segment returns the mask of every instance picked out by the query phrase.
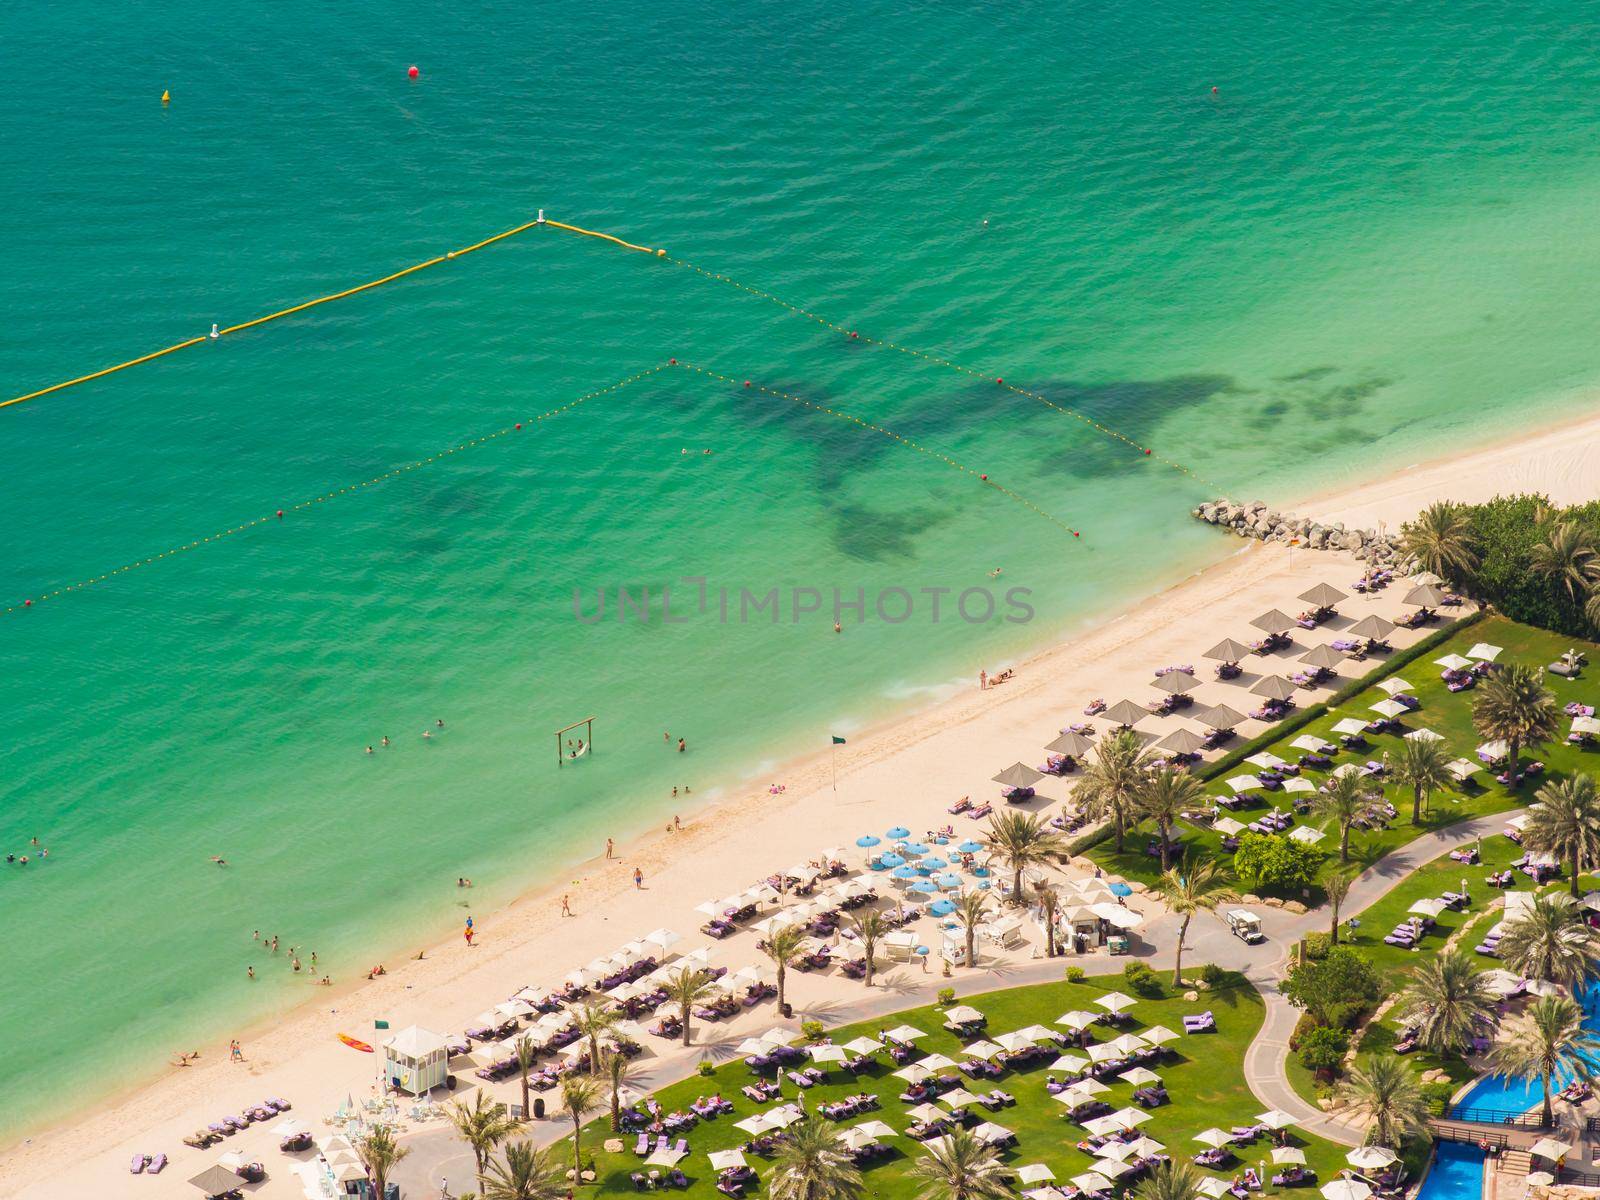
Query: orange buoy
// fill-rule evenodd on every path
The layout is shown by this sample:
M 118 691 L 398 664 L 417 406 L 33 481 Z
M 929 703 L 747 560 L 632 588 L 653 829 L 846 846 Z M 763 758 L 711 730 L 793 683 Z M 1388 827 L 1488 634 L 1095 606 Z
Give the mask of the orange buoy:
M 413 80 L 417 79 L 420 74 L 419 68 L 415 65 L 411 65 L 408 69 L 407 73 L 409 78 Z

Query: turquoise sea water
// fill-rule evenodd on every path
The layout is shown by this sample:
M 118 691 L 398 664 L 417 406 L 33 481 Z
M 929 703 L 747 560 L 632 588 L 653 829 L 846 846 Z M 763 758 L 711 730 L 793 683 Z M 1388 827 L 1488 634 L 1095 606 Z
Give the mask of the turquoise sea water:
M 1047 407 L 898 353 L 857 343 L 680 267 L 540 230 L 381 290 L 0 413 L 7 516 L 0 539 L 0 598 L 31 597 L 522 420 L 673 355 L 835 405 L 961 459 L 1083 531 L 1081 541 L 951 469 L 832 418 L 673 371 L 517 435 L 0 621 L 0 850 L 49 845 L 49 861 L 0 871 L 0 1136 L 158 1067 L 170 1050 L 307 999 L 306 983 L 252 955 L 252 928 L 313 949 L 337 978 L 458 919 L 458 874 L 486 907 L 673 811 L 673 784 L 701 794 L 1093 617 L 1230 549 L 1181 516 L 1208 490 Z M 713 4 L 256 6 L 220 0 L 199 11 L 69 0 L 0 12 L 9 107 L 0 139 L 0 392 L 9 395 L 392 270 L 515 224 L 537 210 L 654 245 L 807 304 L 853 328 L 945 353 L 1097 417 L 1239 494 L 1282 500 L 1567 412 L 1600 371 L 1596 16 L 1579 4 L 1489 5 L 1187 5 Z M 571 591 L 705 577 L 713 587 L 969 588 L 995 566 L 1034 595 L 1032 624 L 872 621 L 835 639 L 826 612 L 792 624 L 580 624 Z M 549 731 L 599 715 L 596 756 L 557 774 Z

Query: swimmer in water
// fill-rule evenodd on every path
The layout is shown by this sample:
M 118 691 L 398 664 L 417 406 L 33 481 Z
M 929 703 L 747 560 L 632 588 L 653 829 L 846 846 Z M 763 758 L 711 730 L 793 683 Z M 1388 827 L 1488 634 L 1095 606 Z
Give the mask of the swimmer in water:
M 386 735 L 381 738 L 381 746 L 387 747 L 391 745 L 391 739 Z
M 436 719 L 436 727 L 442 729 L 446 723 L 441 719 Z
M 370 756 L 375 753 L 374 746 L 368 745 L 365 749 L 365 753 Z
M 425 739 L 431 739 L 432 735 L 432 730 L 424 730 L 422 733 L 422 737 Z
M 213 855 L 210 860 L 217 865 L 222 866 L 226 866 L 227 864 L 225 859 L 220 856 Z

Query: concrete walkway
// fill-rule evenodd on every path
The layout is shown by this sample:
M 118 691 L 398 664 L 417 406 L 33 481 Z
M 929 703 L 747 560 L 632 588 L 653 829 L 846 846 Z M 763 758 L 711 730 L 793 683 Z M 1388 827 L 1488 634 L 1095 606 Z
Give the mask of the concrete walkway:
M 1293 946 L 1309 932 L 1328 928 L 1326 907 L 1299 916 L 1266 906 L 1259 911 L 1267 943 L 1251 946 L 1234 937 L 1219 917 L 1202 913 L 1192 922 L 1184 953 L 1186 964 L 1212 963 L 1243 974 L 1264 997 L 1266 1017 L 1245 1055 L 1244 1072 L 1247 1085 L 1262 1105 L 1295 1114 L 1302 1130 L 1340 1144 L 1357 1145 L 1364 1141 L 1364 1130 L 1331 1116 L 1299 1097 L 1284 1077 L 1288 1042 L 1300 1014 L 1278 991 Z M 956 971 L 951 979 L 910 966 L 891 965 L 875 978 L 875 986 L 847 1004 L 796 1007 L 796 1037 L 800 1020 L 820 1020 L 830 1027 L 875 1019 L 934 1002 L 940 988 L 951 987 L 958 997 L 1060 980 L 1072 957 L 1010 963 L 991 970 Z M 1461 846 L 1500 832 L 1506 813 L 1470 819 L 1424 835 L 1385 856 L 1354 880 L 1340 917 L 1357 915 L 1388 894 L 1416 869 Z M 393 1176 L 407 1195 L 437 1195 L 440 1180 L 448 1180 L 452 1194 L 476 1189 L 471 1154 L 447 1125 L 423 1131 L 405 1139 L 412 1152 Z M 693 1075 L 702 1057 L 722 1061 L 735 1057 L 740 1035 L 659 1052 L 631 1087 L 647 1094 Z M 1167 913 L 1148 922 L 1135 956 L 1157 970 L 1172 970 L 1179 921 Z M 550 1145 L 571 1131 L 549 1092 L 550 1115 L 532 1126 L 527 1137 L 536 1145 Z M 699 1037 L 717 1028 L 700 1022 L 694 1029 Z M 1084 962 L 1091 969 L 1102 960 Z

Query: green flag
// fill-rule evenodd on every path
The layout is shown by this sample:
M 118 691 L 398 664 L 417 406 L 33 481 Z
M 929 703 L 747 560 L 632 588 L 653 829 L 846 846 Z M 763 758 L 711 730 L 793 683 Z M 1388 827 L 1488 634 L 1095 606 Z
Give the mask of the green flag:
M 390 1028 L 389 1022 L 385 1020 L 374 1019 L 374 1028 L 378 1030 L 386 1030 Z
M 831 740 L 833 745 L 841 745 L 846 744 L 846 739 L 837 735 L 833 735 Z

